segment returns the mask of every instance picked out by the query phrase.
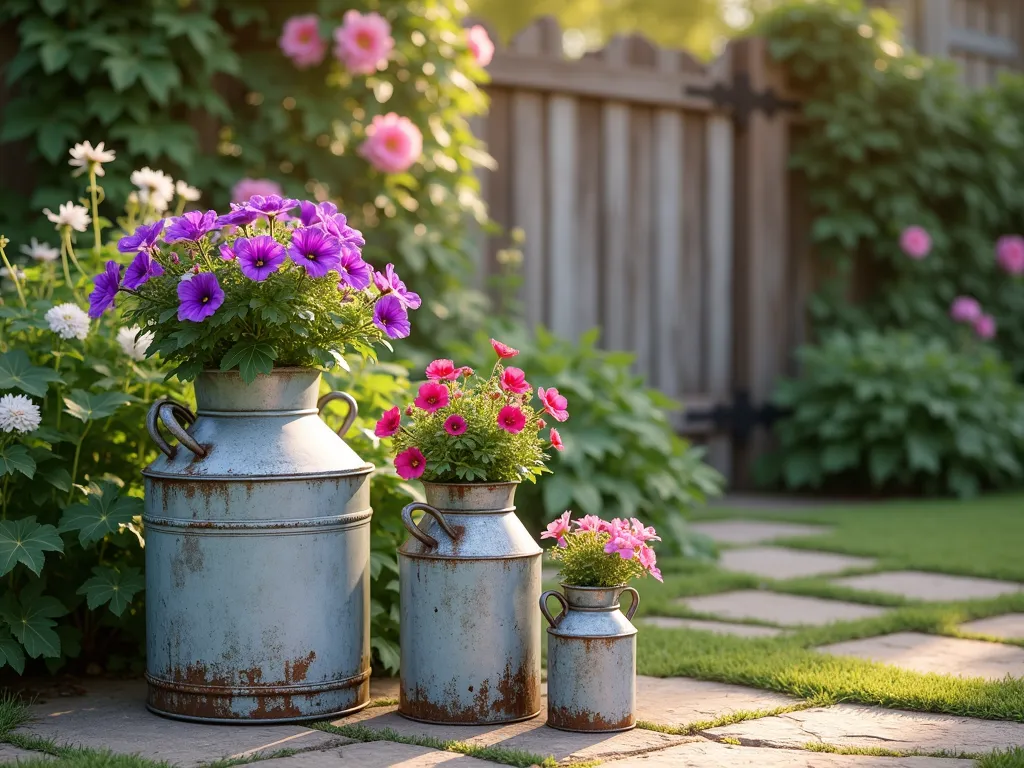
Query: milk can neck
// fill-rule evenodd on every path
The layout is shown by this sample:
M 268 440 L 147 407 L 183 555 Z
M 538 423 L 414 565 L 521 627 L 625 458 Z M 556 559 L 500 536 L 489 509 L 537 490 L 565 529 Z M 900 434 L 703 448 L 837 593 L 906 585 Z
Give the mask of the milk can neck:
M 566 598 L 571 609 L 590 611 L 610 611 L 619 609 L 619 598 L 626 585 L 621 585 L 613 587 L 584 587 L 562 584 Z
M 321 373 L 317 369 L 295 368 L 275 368 L 269 375 L 258 375 L 253 382 L 246 384 L 236 372 L 207 371 L 200 374 L 195 381 L 195 387 L 198 415 L 207 415 L 241 413 L 293 413 L 297 415 L 308 413 L 316 413 Z

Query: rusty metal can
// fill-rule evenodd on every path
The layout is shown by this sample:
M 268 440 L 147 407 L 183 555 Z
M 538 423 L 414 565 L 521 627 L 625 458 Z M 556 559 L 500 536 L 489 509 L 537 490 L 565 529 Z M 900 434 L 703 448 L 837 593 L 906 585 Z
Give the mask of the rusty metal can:
M 635 728 L 636 642 L 637 629 L 630 622 L 638 606 L 639 596 L 635 589 L 624 585 L 613 587 L 580 587 L 562 584 L 563 592 L 549 591 L 540 596 L 540 608 L 548 622 L 548 676 L 547 680 L 548 710 L 547 725 L 562 730 L 580 732 L 611 732 Z M 620 610 L 619 596 L 625 591 L 632 592 L 633 602 L 625 616 Z M 556 597 L 564 609 L 556 616 L 552 616 L 547 607 L 549 597 Z
M 236 372 L 203 372 L 195 382 L 197 414 L 178 402 L 161 399 L 149 410 L 148 430 L 162 453 L 145 471 L 146 597 L 148 708 L 159 714 L 186 720 L 236 722 L 288 722 L 342 715 L 363 708 L 369 701 L 370 475 L 374 467 L 361 460 L 341 438 L 356 418 L 356 402 L 346 393 L 333 392 L 318 399 L 320 372 L 302 368 L 279 368 L 246 386 Z M 337 435 L 318 415 L 322 408 L 337 398 L 350 407 Z M 179 441 L 171 447 L 161 434 L 160 424 Z
M 424 484 L 428 504 L 410 504 L 401 513 L 411 537 L 399 548 L 401 671 L 399 714 L 410 719 L 433 723 L 464 724 L 508 723 L 531 718 L 540 713 L 540 619 L 534 607 L 541 590 L 541 550 L 516 515 L 514 504 L 515 483 L 487 484 Z M 425 513 L 418 526 L 413 520 L 412 514 L 419 509 Z

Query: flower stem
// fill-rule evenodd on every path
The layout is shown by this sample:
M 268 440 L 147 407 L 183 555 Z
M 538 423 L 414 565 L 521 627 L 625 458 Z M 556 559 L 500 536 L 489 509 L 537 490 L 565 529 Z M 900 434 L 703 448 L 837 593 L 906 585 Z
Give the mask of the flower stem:
M 60 430 L 62 410 L 62 385 L 58 380 L 56 392 L 57 409 L 56 422 L 56 429 Z M 61 353 L 60 349 L 62 341 L 58 335 L 57 340 L 57 346 L 54 352 L 54 371 L 59 375 L 61 359 Z
M 2 245 L 0 245 L 0 257 L 8 271 L 10 278 L 14 283 L 20 301 L 23 308 L 27 307 L 27 304 L 16 269 L 12 265 L 8 258 Z
M 88 277 L 82 268 L 75 255 L 71 241 L 70 228 L 66 228 L 65 232 L 67 243 L 68 252 L 72 262 L 82 277 Z
M 90 179 L 90 186 L 89 190 L 91 195 L 92 213 L 92 218 L 94 234 L 94 253 L 98 258 L 101 247 L 101 238 L 98 211 L 98 191 L 96 171 L 96 164 L 91 162 L 89 167 Z
M 82 445 L 91 425 L 91 421 L 86 425 L 76 445 L 71 475 L 71 487 L 70 487 L 67 501 L 70 503 L 73 497 L 77 475 Z

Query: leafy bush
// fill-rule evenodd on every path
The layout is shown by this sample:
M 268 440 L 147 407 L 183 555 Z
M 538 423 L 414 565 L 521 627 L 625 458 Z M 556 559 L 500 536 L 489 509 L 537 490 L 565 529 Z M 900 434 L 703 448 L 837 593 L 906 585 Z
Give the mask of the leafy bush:
M 774 428 L 782 449 L 767 461 L 763 469 L 767 479 L 780 479 L 791 488 L 821 488 L 862 491 L 866 486 L 885 492 L 920 491 L 970 496 L 982 489 L 1008 485 L 1024 479 L 1024 389 L 1015 383 L 1011 371 L 992 350 L 980 347 L 957 353 L 943 339 L 925 339 L 906 333 L 864 331 L 854 336 L 836 332 L 819 346 L 806 346 L 799 351 L 802 378 L 779 383 L 774 402 L 791 413 Z

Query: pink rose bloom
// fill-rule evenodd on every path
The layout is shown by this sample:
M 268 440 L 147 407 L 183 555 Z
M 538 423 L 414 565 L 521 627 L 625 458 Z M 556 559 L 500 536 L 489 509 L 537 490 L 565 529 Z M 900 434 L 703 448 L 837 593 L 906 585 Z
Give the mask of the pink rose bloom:
M 476 25 L 466 30 L 467 44 L 477 63 L 481 67 L 486 67 L 492 60 L 495 51 L 495 47 L 488 34 L 486 29 L 480 25 Z
M 988 314 L 982 314 L 974 323 L 974 329 L 979 338 L 987 340 L 994 338 L 997 328 L 996 322 L 993 316 Z
M 566 543 L 564 537 L 570 530 L 570 519 L 571 515 L 569 511 L 565 511 L 560 517 L 548 524 L 546 531 L 541 534 L 541 539 L 549 538 L 556 539 L 559 547 L 565 547 Z
M 232 202 L 237 203 L 243 203 L 248 201 L 252 196 L 256 195 L 269 196 L 273 195 L 282 196 L 282 188 L 278 183 L 268 179 L 260 179 L 244 178 L 236 183 L 232 190 Z
M 524 413 L 516 406 L 505 406 L 499 412 L 497 419 L 497 423 L 502 429 L 511 434 L 517 434 L 522 431 L 526 423 L 526 418 Z
M 950 310 L 950 315 L 954 321 L 973 324 L 982 316 L 982 310 L 978 301 L 972 297 L 966 296 L 959 296 L 952 302 Z
M 456 436 L 464 434 L 467 429 L 467 423 L 461 415 L 453 414 L 448 417 L 444 423 L 444 428 L 449 435 Z
M 378 437 L 391 437 L 399 431 L 401 424 L 401 412 L 397 406 L 383 413 L 382 418 L 376 423 L 374 434 Z
M 519 351 L 492 338 L 490 342 L 494 350 L 500 359 L 505 359 L 519 355 Z
M 997 261 L 1002 269 L 1010 275 L 1019 275 L 1024 273 L 1024 237 L 1017 235 L 1007 235 L 998 239 L 996 247 Z
M 278 44 L 283 53 L 292 60 L 296 67 L 302 69 L 317 65 L 323 61 L 327 47 L 326 42 L 319 36 L 319 18 L 313 14 L 291 17 L 285 23 Z
M 585 515 L 585 516 L 575 521 L 575 523 L 580 531 L 601 532 L 606 524 L 602 519 L 595 515 Z
M 437 382 L 428 382 L 421 385 L 418 391 L 418 395 L 414 402 L 416 406 L 430 413 L 433 413 L 449 405 L 449 392 L 446 386 Z
M 390 23 L 375 11 L 364 15 L 355 10 L 350 10 L 345 13 L 342 26 L 338 27 L 333 34 L 335 42 L 334 55 L 349 71 L 355 74 L 369 75 L 378 70 L 386 70 L 388 57 L 392 50 L 395 42 L 391 35 Z
M 506 391 L 518 394 L 523 394 L 529 392 L 531 388 L 525 378 L 525 373 L 521 369 L 514 367 L 504 368 L 500 382 L 501 388 Z
M 923 228 L 919 226 L 912 226 L 905 229 L 902 233 L 900 239 L 900 246 L 904 253 L 909 257 L 916 260 L 920 260 L 927 256 L 931 249 L 932 245 L 932 241 L 928 232 Z
M 566 421 L 569 417 L 567 410 L 567 399 L 559 394 L 556 388 L 545 389 L 540 387 L 537 392 L 545 410 L 554 418 L 560 422 Z
M 454 380 L 459 377 L 461 369 L 456 369 L 452 361 L 447 359 L 438 359 L 431 362 L 427 367 L 425 372 L 428 379 L 433 380 Z
M 424 473 L 425 467 L 425 458 L 421 451 L 415 447 L 411 447 L 395 456 L 394 465 L 398 475 L 405 480 L 412 480 L 418 478 Z
M 408 170 L 421 156 L 423 148 L 422 134 L 415 124 L 406 117 L 401 117 L 394 113 L 376 116 L 366 130 L 367 138 L 359 147 L 358 152 L 380 171 L 387 173 L 399 173 Z
M 552 446 L 555 450 L 562 451 L 564 450 L 564 445 L 559 433 L 555 427 L 550 430 L 550 441 Z

